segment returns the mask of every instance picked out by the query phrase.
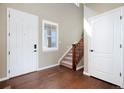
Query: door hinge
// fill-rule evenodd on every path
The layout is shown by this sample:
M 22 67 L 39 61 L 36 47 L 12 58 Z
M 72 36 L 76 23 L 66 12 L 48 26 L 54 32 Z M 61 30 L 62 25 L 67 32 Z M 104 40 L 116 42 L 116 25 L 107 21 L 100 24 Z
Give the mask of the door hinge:
M 120 16 L 120 20 L 122 20 L 122 16 Z
M 120 73 L 120 78 L 122 75 L 120 71 Z
M 10 51 L 8 53 L 10 56 Z
M 10 12 L 8 16 L 10 19 Z
M 8 34 L 10 37 L 10 32 Z
M 10 70 L 8 70 L 9 75 L 10 74 Z
M 122 48 L 122 44 L 120 44 L 120 48 Z

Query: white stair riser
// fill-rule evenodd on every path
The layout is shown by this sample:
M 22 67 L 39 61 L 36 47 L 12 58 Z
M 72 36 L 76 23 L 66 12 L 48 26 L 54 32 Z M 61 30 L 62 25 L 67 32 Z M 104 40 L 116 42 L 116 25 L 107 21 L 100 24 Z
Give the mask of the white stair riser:
M 65 59 L 72 60 L 72 57 L 65 57 Z
M 63 61 L 61 62 L 69 65 L 72 65 L 72 62 L 66 61 Z
M 61 63 L 61 65 L 66 67 L 72 69 L 72 66 L 65 63 Z
M 60 65 L 62 65 L 68 68 L 72 69 L 72 49 L 71 52 L 70 50 L 62 60 L 60 63 Z

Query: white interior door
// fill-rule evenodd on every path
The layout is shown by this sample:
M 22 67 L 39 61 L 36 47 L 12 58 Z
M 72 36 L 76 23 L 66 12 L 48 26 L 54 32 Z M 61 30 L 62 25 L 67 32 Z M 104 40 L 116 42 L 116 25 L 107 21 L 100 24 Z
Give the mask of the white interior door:
M 120 46 L 121 42 L 120 23 L 120 16 L 121 12 L 120 10 L 116 10 L 111 12 L 100 16 L 93 19 L 92 19 L 91 23 L 92 27 L 91 47 L 90 53 L 91 55 L 91 60 L 89 64 L 90 64 L 90 74 L 95 77 L 106 81 L 120 86 L 122 84 L 121 77 L 122 79 L 121 62 L 121 50 Z
M 9 49 L 10 53 L 9 58 L 10 63 L 9 65 L 10 73 L 10 77 L 14 77 L 20 75 L 35 71 L 36 71 L 38 63 L 38 50 L 37 46 L 38 42 L 38 17 L 34 15 L 26 13 L 12 9 L 8 9 L 9 15 L 10 13 L 9 24 L 9 30 L 10 36 L 8 37 L 9 43 Z

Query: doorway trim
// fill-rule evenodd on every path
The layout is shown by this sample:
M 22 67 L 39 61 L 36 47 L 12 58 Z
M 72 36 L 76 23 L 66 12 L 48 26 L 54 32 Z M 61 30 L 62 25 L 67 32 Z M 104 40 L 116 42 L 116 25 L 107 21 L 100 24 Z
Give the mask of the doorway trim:
M 10 11 L 12 10 L 16 10 L 16 9 L 11 8 L 7 8 L 7 17 L 6 15 L 7 19 L 7 49 L 6 53 L 7 59 L 7 64 L 6 68 L 7 66 L 6 73 L 7 76 L 5 77 L 8 79 L 12 78 L 9 73 L 10 71 L 10 58 L 9 54 L 10 48 L 10 38 L 9 40 L 10 34 Z M 38 35 L 39 31 L 39 17 L 37 16 L 38 19 L 37 24 L 38 24 L 37 27 L 38 31 L 37 29 L 37 35 L 38 33 L 37 38 L 37 56 L 36 69 L 35 71 L 38 71 L 39 69 L 39 33 Z M 17 11 L 21 11 L 19 10 L 17 10 Z M 24 13 L 26 13 L 25 11 Z M 30 14 L 30 13 L 29 12 L 29 14 Z M 36 16 L 36 15 L 35 14 L 35 16 Z M 27 73 L 26 72 L 26 74 L 27 74 Z

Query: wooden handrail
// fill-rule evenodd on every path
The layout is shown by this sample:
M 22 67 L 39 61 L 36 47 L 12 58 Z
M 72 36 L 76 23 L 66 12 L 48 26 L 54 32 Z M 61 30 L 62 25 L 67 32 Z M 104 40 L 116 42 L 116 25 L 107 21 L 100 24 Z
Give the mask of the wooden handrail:
M 76 68 L 78 64 L 83 56 L 83 38 L 81 38 L 81 39 L 78 43 L 74 44 L 72 44 L 72 53 L 73 57 L 72 55 L 73 59 L 72 57 L 73 61 L 72 59 L 73 63 L 72 66 L 74 67 L 72 67 L 75 72 L 76 70 Z

